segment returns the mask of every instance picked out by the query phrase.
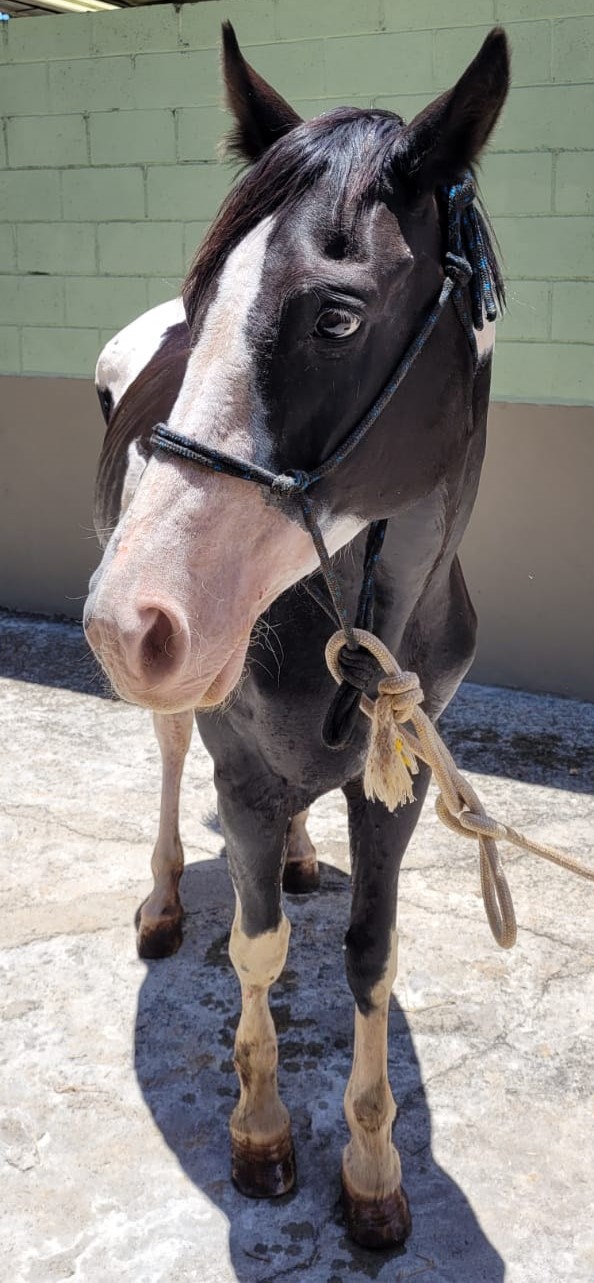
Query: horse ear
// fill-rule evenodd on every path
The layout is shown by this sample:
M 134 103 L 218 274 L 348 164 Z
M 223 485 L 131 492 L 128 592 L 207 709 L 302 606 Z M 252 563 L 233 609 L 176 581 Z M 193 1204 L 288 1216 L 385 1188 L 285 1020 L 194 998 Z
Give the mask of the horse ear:
M 225 22 L 222 27 L 223 46 L 222 50 L 224 79 L 228 106 L 235 119 L 235 123 L 226 140 L 226 150 L 249 162 L 257 160 L 269 146 L 301 122 L 301 118 L 293 109 L 245 60 L 240 50 L 234 30 L 230 22 Z
M 493 130 L 504 104 L 509 87 L 510 53 L 506 34 L 500 27 L 490 32 L 477 55 L 454 87 L 425 108 L 409 125 L 399 147 L 398 168 L 403 169 L 421 191 L 434 190 L 438 185 L 451 183 L 477 161 Z

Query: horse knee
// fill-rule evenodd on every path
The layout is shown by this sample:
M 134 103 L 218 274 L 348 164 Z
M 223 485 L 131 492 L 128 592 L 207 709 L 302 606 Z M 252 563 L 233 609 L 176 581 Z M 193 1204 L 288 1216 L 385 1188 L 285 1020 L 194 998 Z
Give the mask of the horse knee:
M 236 912 L 231 932 L 229 947 L 229 953 L 231 961 L 242 986 L 256 987 L 267 991 L 280 975 L 285 963 L 288 949 L 290 933 L 290 921 L 279 909 L 278 923 L 258 935 L 246 932 L 243 903 Z

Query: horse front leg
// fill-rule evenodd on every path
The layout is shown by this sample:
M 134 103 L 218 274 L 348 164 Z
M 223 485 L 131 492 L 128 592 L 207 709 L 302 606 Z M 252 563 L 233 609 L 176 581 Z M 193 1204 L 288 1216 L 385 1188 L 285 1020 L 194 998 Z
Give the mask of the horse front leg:
M 269 989 L 282 973 L 287 954 L 291 926 L 281 907 L 281 876 L 288 812 L 267 817 L 247 809 L 237 798 L 219 794 L 219 811 L 226 842 L 229 866 L 236 893 L 236 909 L 228 951 L 240 984 L 242 1007 L 235 1040 L 234 1061 L 240 1084 L 240 1097 L 231 1117 L 232 1179 L 242 1193 L 251 1197 L 275 1197 L 291 1190 L 296 1176 L 289 1113 L 279 1097 L 277 1081 L 278 1041 L 269 1006 Z
M 137 944 L 139 956 L 148 959 L 161 958 L 175 953 L 181 944 L 183 911 L 179 895 L 179 883 L 184 869 L 184 855 L 179 833 L 179 808 L 180 790 L 184 764 L 192 735 L 194 715 L 191 710 L 176 714 L 153 714 L 153 722 L 162 758 L 162 781 L 159 829 L 151 863 L 154 882 L 153 891 L 140 907 L 137 914 Z
M 403 855 L 416 824 L 428 785 L 429 771 L 422 768 L 415 781 L 415 801 L 390 814 L 382 804 L 366 801 L 360 779 L 346 786 L 353 879 L 353 897 L 350 923 L 346 937 L 346 974 L 356 1002 L 353 1067 L 344 1098 L 345 1112 L 351 1135 L 343 1154 L 342 1171 L 343 1200 L 350 1234 L 355 1241 L 366 1248 L 401 1244 L 410 1232 L 411 1222 L 406 1195 L 402 1187 L 399 1155 L 392 1142 L 392 1127 L 397 1112 L 387 1073 L 387 1040 L 390 997 L 397 970 L 397 944 L 396 921 L 398 875 Z

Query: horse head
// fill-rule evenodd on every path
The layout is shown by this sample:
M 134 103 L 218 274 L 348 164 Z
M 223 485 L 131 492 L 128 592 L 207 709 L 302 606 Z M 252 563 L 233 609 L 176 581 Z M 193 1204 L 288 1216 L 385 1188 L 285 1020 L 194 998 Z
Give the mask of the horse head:
M 187 325 L 181 373 L 167 405 L 168 429 L 196 443 L 275 473 L 315 469 L 339 447 L 370 406 L 411 341 L 444 279 L 444 224 L 438 194 L 476 164 L 499 116 L 508 88 L 508 46 L 503 32 L 493 31 L 459 81 L 408 124 L 392 112 L 341 107 L 306 123 L 244 60 L 230 25 L 224 27 L 224 73 L 228 102 L 235 121 L 229 146 L 249 166 L 222 206 L 188 273 L 183 292 Z M 86 636 L 122 697 L 164 712 L 220 705 L 240 680 L 254 623 L 280 594 L 318 568 L 318 558 L 299 508 L 238 477 L 200 468 L 157 450 L 135 461 L 134 481 L 92 583 L 85 611 Z M 317 519 L 329 552 L 336 553 L 373 519 L 390 516 L 452 477 L 470 427 L 475 363 L 453 309 L 448 309 L 393 407 L 382 415 L 359 448 L 315 488 Z M 145 380 L 156 375 L 150 364 L 125 391 L 120 407 L 133 417 Z

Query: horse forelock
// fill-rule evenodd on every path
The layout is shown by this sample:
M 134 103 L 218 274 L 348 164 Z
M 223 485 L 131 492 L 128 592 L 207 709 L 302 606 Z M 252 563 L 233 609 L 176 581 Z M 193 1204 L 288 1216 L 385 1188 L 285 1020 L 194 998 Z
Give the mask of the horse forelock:
M 381 194 L 387 160 L 404 125 L 402 118 L 388 111 L 341 107 L 296 127 L 267 150 L 260 159 L 242 177 L 227 197 L 191 265 L 182 290 L 188 323 L 192 326 L 205 295 L 224 262 L 235 247 L 260 221 L 273 214 L 290 215 L 299 200 L 323 177 L 328 180 L 331 195 L 328 201 L 328 184 L 323 198 L 331 205 L 337 225 L 345 206 L 354 210 Z

